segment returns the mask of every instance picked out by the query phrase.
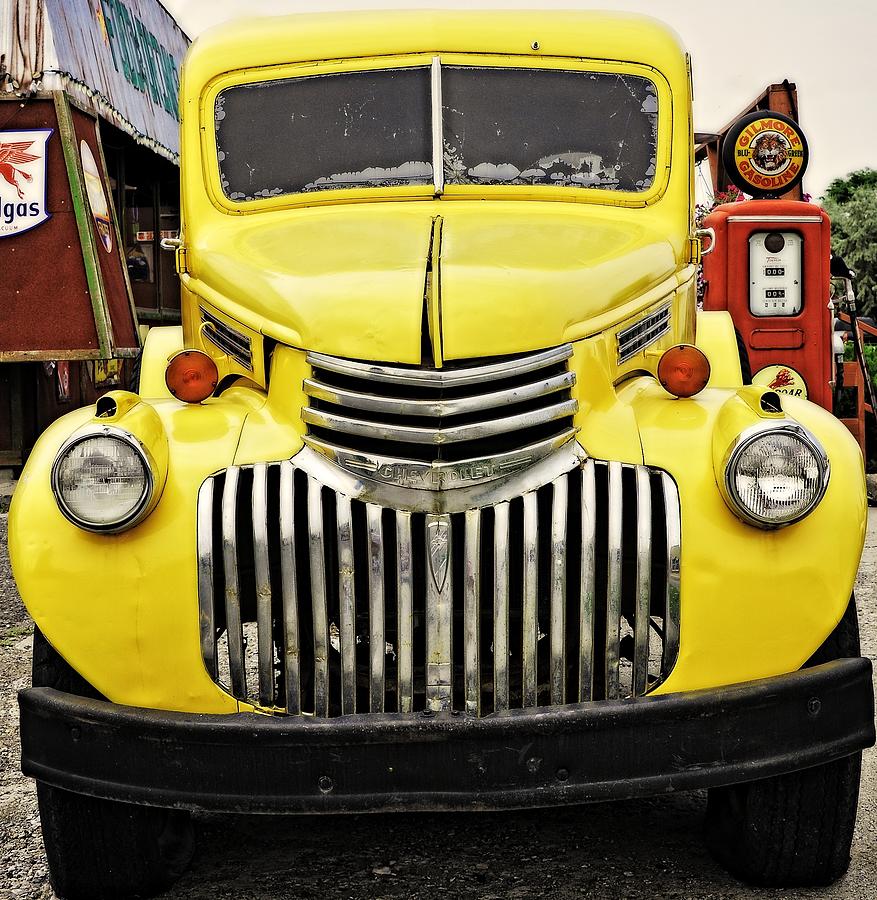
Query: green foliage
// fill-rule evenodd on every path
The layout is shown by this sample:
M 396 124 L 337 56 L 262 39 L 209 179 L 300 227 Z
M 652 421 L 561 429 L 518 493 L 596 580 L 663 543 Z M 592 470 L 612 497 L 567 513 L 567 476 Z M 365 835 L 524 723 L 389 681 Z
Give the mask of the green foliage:
M 836 204 L 843 204 L 849 202 L 857 190 L 863 187 L 875 189 L 877 185 L 877 170 L 867 168 L 852 172 L 844 178 L 838 178 L 833 180 L 827 189 L 825 199 L 830 200 Z
M 833 181 L 823 199 L 823 205 L 832 220 L 832 251 L 843 258 L 856 275 L 855 289 L 860 313 L 872 316 L 877 309 L 877 170 L 866 169 L 851 173 L 847 178 Z
M 873 382 L 877 385 L 877 344 L 866 343 L 863 348 L 865 361 Z M 856 357 L 852 341 L 847 341 L 845 344 L 844 361 L 855 361 Z

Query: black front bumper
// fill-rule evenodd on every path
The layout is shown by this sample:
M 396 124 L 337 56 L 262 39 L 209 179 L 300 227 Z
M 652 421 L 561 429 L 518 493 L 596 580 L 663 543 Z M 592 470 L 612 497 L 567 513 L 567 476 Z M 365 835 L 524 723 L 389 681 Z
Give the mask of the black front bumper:
M 274 718 L 247 713 L 228 715 L 185 714 L 118 706 L 39 687 L 20 692 L 23 773 L 65 789 L 113 799 L 166 806 L 246 812 L 293 812 L 520 807 L 638 796 L 751 780 L 827 762 L 870 746 L 875 740 L 873 692 L 869 659 L 844 659 L 794 673 L 723 688 L 613 702 L 595 702 L 530 712 L 519 711 L 478 719 L 454 715 L 361 715 L 335 719 Z

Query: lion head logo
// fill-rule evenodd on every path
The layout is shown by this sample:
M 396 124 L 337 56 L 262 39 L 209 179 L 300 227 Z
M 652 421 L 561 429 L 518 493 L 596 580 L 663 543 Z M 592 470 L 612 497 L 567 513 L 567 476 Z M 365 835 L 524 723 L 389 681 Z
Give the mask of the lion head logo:
M 777 174 L 785 168 L 789 161 L 789 145 L 787 140 L 781 135 L 775 132 L 764 132 L 753 141 L 751 148 L 751 162 L 756 169 L 764 174 Z

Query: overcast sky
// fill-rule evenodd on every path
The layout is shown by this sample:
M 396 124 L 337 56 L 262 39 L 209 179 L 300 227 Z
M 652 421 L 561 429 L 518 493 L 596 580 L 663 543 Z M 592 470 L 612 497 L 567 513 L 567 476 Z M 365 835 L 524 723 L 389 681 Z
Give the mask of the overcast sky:
M 771 0 L 767 3 L 700 0 L 599 0 L 595 2 L 483 0 L 473 3 L 462 0 L 323 0 L 162 0 L 192 39 L 212 24 L 244 16 L 271 15 L 306 11 L 406 8 L 540 8 L 578 8 L 610 9 L 643 12 L 662 20 L 675 29 L 693 56 L 695 91 L 695 130 L 713 131 L 721 128 L 768 85 L 786 78 L 798 85 L 800 120 L 810 143 L 811 161 L 803 188 L 818 198 L 832 179 L 864 166 L 877 167 L 877 0 Z

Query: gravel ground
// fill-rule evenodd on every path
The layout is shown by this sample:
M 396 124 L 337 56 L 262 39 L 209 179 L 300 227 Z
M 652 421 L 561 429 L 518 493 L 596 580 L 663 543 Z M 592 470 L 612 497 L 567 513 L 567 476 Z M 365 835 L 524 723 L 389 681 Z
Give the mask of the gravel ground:
M 570 809 L 492 814 L 381 815 L 326 818 L 235 817 L 199 816 L 195 822 L 200 845 L 189 872 L 166 897 L 193 900 L 267 900 L 271 898 L 424 898 L 473 896 L 483 898 L 589 897 L 672 898 L 737 898 L 776 897 L 873 898 L 877 882 L 877 753 L 865 754 L 860 808 L 849 874 L 831 889 L 799 892 L 748 890 L 733 880 L 709 858 L 700 841 L 705 803 L 704 792 Z M 41 840 L 33 785 L 20 775 L 15 694 L 29 679 L 31 628 L 12 581 L 5 552 L 6 519 L 0 483 L 0 819 L 0 898 L 51 898 Z M 877 658 L 877 510 L 869 513 L 869 536 L 857 587 L 864 653 Z

